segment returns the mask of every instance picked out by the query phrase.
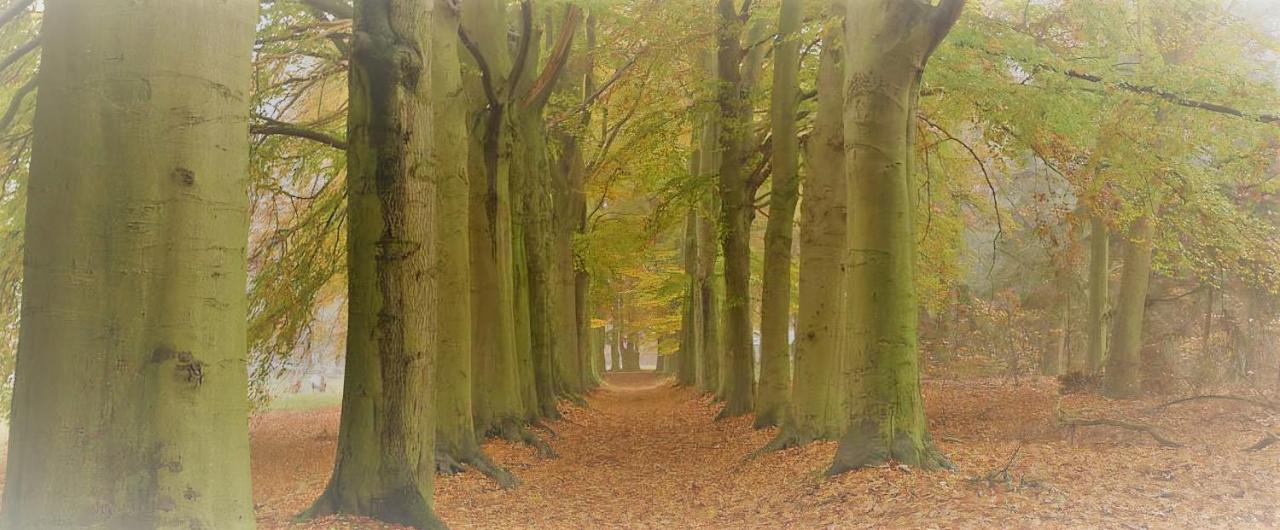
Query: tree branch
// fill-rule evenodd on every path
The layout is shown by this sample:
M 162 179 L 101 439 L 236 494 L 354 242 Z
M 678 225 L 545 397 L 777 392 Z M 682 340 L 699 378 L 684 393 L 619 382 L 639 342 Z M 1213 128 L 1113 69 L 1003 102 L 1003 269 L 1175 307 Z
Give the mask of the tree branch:
M 325 133 L 300 126 L 281 122 L 271 122 L 273 123 L 254 124 L 250 125 L 250 133 L 263 136 L 276 135 L 295 137 L 314 141 L 344 151 L 349 147 L 345 140 Z
M 20 46 L 0 61 L 0 72 L 2 72 L 10 66 L 27 55 L 29 53 L 40 45 L 40 38 L 37 36 Z
M 570 53 L 576 28 L 582 17 L 582 10 L 577 5 L 570 5 L 566 7 L 565 21 L 544 70 L 534 82 L 523 102 L 524 107 L 541 107 L 546 103 Z
M 976 46 L 960 43 L 959 46 L 974 50 L 991 56 L 1018 62 L 1040 70 L 1061 74 L 1069 78 L 1099 84 L 1105 87 L 1134 93 L 1152 96 L 1178 106 L 1206 111 L 1235 117 L 1264 124 L 1280 124 L 1280 114 L 1270 113 L 1251 113 L 1223 104 L 1190 98 L 1167 89 L 1152 85 L 1141 85 L 1125 81 L 1109 81 L 1100 75 L 1072 69 L 1063 70 L 1047 64 L 1032 62 Z
M 18 88 L 14 94 L 4 115 L 0 119 L 0 132 L 7 132 L 18 113 L 26 96 L 34 90 L 37 86 L 37 76 L 32 76 L 25 84 Z
M 4 26 L 25 12 L 34 2 L 34 0 L 16 0 L 2 11 L 0 14 L 0 26 Z

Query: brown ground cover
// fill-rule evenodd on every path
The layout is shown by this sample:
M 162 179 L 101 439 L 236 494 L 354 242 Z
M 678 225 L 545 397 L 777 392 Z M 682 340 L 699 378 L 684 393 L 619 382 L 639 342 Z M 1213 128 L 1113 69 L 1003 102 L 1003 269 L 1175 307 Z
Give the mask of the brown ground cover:
M 935 439 L 960 468 L 954 472 L 921 472 L 892 465 L 827 479 L 822 474 L 835 449 L 833 442 L 784 451 L 749 460 L 745 457 L 769 441 L 773 431 L 754 431 L 746 418 L 715 423 L 713 404 L 650 374 L 610 374 L 608 385 L 589 399 L 590 408 L 567 407 L 564 420 L 551 425 L 556 435 L 543 431 L 560 458 L 540 459 L 528 447 L 504 442 L 488 443 L 488 453 L 519 476 L 523 485 L 505 492 L 474 472 L 438 480 L 437 511 L 452 528 L 606 528 L 1113 527 L 1280 527 L 1280 444 L 1255 452 L 1241 451 L 1277 425 L 1274 411 L 1245 403 L 1216 400 L 1193 401 L 1157 410 L 1158 400 L 1115 402 L 1092 396 L 1058 396 L 1053 381 L 925 381 L 926 400 Z M 261 528 L 393 528 L 358 519 L 333 517 L 297 526 L 289 520 L 321 491 L 332 463 L 339 411 L 274 412 L 256 422 L 253 431 L 254 492 Z M 1153 425 L 1184 448 L 1162 447 L 1145 434 L 1108 426 L 1068 428 L 1056 424 L 1055 408 L 1075 417 L 1104 417 Z

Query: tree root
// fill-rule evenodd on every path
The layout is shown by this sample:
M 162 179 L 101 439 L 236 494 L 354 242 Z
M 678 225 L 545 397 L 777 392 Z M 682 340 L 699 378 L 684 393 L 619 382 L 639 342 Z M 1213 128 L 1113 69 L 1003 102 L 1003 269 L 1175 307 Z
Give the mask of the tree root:
M 1165 436 L 1156 428 L 1150 425 L 1130 422 L 1108 418 L 1074 418 L 1066 416 L 1060 409 L 1056 409 L 1055 415 L 1059 424 L 1063 426 L 1079 427 L 1088 426 L 1110 426 L 1145 433 L 1163 447 L 1180 448 L 1184 445 Z
M 520 480 L 511 473 L 495 463 L 478 449 L 463 457 L 455 457 L 445 452 L 437 451 L 435 460 L 436 464 L 436 470 L 437 474 L 452 475 L 459 474 L 465 471 L 467 467 L 474 469 L 495 482 L 503 489 L 512 489 L 520 484 Z
M 1280 436 L 1277 436 L 1275 433 L 1267 432 L 1256 444 L 1242 450 L 1246 452 L 1258 452 L 1280 441 Z
M 539 457 L 549 459 L 559 457 L 551 447 L 551 446 L 527 428 L 522 422 L 512 419 L 508 419 L 495 426 L 485 433 L 485 437 L 494 437 L 513 442 L 518 442 L 535 449 Z
M 331 515 L 344 514 L 370 517 L 377 520 L 410 527 L 421 530 L 443 530 L 448 527 L 431 511 L 430 506 L 410 488 L 403 489 L 377 503 L 363 502 L 344 496 L 339 496 L 331 483 L 320 497 L 308 509 L 294 517 L 295 522 L 304 522 Z
M 892 436 L 886 436 L 875 421 L 871 419 L 864 419 L 855 425 L 852 425 L 842 438 L 831 467 L 825 472 L 829 477 L 849 471 L 896 462 L 909 466 L 930 470 L 946 469 L 955 470 L 956 466 L 936 449 L 926 433 L 922 443 L 917 443 L 909 432 L 895 431 Z
M 560 437 L 557 431 L 552 428 L 541 420 L 537 420 L 530 423 L 530 427 L 545 430 L 550 434 L 552 439 L 557 439 Z M 560 417 L 555 420 L 564 420 Z
M 823 438 L 810 432 L 804 432 L 788 424 L 784 424 L 773 438 L 765 445 L 749 454 L 744 458 L 744 462 L 753 460 L 766 454 L 806 445 Z
M 1154 408 L 1156 410 L 1162 410 L 1173 405 L 1199 400 L 1206 400 L 1210 399 L 1235 401 L 1245 403 L 1275 411 L 1280 411 L 1280 405 L 1264 401 L 1236 396 L 1226 395 L 1197 395 L 1178 399 L 1162 404 Z

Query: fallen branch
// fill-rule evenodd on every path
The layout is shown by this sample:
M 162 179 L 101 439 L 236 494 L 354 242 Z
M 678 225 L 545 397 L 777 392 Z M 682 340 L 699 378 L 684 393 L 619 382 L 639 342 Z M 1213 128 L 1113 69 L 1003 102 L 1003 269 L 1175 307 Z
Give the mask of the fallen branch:
M 1154 410 L 1162 410 L 1173 405 L 1199 400 L 1205 400 L 1210 399 L 1236 401 L 1253 405 L 1275 411 L 1280 411 L 1280 405 L 1258 400 L 1236 396 L 1226 395 L 1198 395 L 1177 399 L 1157 406 Z
M 1156 428 L 1150 425 L 1108 418 L 1069 418 L 1059 408 L 1055 413 L 1059 425 L 1075 427 L 1094 426 L 1110 426 L 1145 433 L 1162 446 L 1176 448 L 1182 447 L 1184 445 L 1165 436 Z

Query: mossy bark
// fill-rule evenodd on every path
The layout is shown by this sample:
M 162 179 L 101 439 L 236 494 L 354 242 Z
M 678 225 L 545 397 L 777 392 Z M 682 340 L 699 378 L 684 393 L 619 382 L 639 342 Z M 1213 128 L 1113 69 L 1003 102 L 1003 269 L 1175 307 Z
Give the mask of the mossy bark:
M 792 376 L 790 336 L 792 289 L 791 277 L 794 219 L 799 187 L 798 176 L 798 142 L 796 128 L 798 85 L 799 48 L 798 33 L 801 28 L 802 0 L 781 0 L 777 34 L 773 51 L 774 65 L 770 112 L 772 138 L 770 158 L 772 166 L 769 217 L 766 228 L 762 278 L 760 371 L 757 392 L 755 427 L 760 428 L 779 425 L 785 417 L 791 392 Z
M 468 219 L 470 207 L 468 160 L 467 107 L 462 85 L 457 33 L 459 25 L 457 13 L 443 0 L 430 0 L 436 4 L 431 28 L 433 59 L 430 65 L 434 147 L 436 152 L 439 205 L 437 210 L 438 250 L 435 254 L 437 277 L 436 304 L 446 310 L 438 311 L 438 330 L 436 393 L 436 436 L 435 447 L 437 472 L 458 473 L 464 465 L 473 467 L 492 478 L 504 487 L 514 486 L 516 481 L 510 474 L 493 464 L 481 449 L 474 420 L 473 394 L 471 253 L 470 226 L 459 219 Z
M 1107 360 L 1104 381 L 1104 391 L 1107 396 L 1115 398 L 1134 398 L 1141 392 L 1141 359 L 1143 326 L 1149 278 L 1151 273 L 1152 245 L 1151 241 L 1152 233 L 1151 222 L 1144 216 L 1134 221 L 1125 245 L 1124 267 L 1122 271 L 1110 352 Z
M 747 414 L 754 410 L 755 396 L 754 356 L 752 334 L 750 283 L 750 222 L 753 206 L 748 195 L 748 177 L 745 165 L 747 155 L 745 138 L 749 137 L 750 111 L 749 93 L 740 68 L 745 54 L 741 41 L 744 20 L 739 15 L 733 0 L 719 0 L 717 7 L 717 69 L 719 85 L 717 95 L 721 126 L 719 137 L 720 161 L 717 182 L 720 205 L 720 238 L 725 262 L 724 335 L 725 361 L 722 367 L 724 407 L 719 416 L 729 417 Z
M 963 0 L 945 0 L 937 6 L 915 1 L 883 0 L 847 0 L 846 7 L 845 42 L 845 136 L 848 212 L 847 320 L 849 333 L 845 351 L 850 419 L 828 474 L 895 461 L 929 469 L 950 464 L 931 444 L 924 413 L 917 346 L 918 309 L 914 273 L 916 251 L 912 199 L 915 189 L 910 169 L 919 85 L 928 57 L 959 16 Z
M 686 214 L 682 253 L 682 260 L 688 284 L 682 303 L 682 319 L 680 339 L 680 348 L 677 361 L 677 381 L 680 385 L 692 387 L 698 383 L 703 347 L 702 298 L 698 275 L 697 220 L 697 212 L 692 210 Z M 690 164 L 696 168 L 698 155 L 696 150 Z
M 2 517 L 5 528 L 104 528 L 108 529 L 211 528 L 245 529 L 254 527 L 249 468 L 246 316 L 247 177 L 250 54 L 256 20 L 256 1 L 172 2 L 154 0 L 46 2 L 26 220 L 23 294 Z
M 472 403 L 474 426 L 479 433 L 490 436 L 514 437 L 523 424 L 525 413 L 519 384 L 520 360 L 518 356 L 510 178 L 511 149 L 509 130 L 505 125 L 506 107 L 500 100 L 495 106 L 487 97 L 483 76 L 487 74 L 494 91 L 499 93 L 506 85 L 511 63 L 506 45 L 505 9 L 498 0 L 469 1 L 460 14 L 461 25 L 489 69 L 483 72 L 471 51 L 459 52 L 467 63 L 465 86 L 468 98 L 470 203 L 469 211 L 472 305 Z
M 847 418 L 841 384 L 841 346 L 845 325 L 844 273 L 845 237 L 847 231 L 843 117 L 843 52 L 839 28 L 830 28 L 824 34 L 818 73 L 818 106 L 812 134 L 805 145 L 808 170 L 802 181 L 804 196 L 801 206 L 797 327 L 795 350 L 795 376 L 790 412 L 781 432 L 771 445 L 779 449 L 820 439 L 836 440 L 843 431 Z
M 335 469 L 323 494 L 303 516 L 316 517 L 334 513 L 361 515 L 417 528 L 444 527 L 431 510 L 434 467 L 434 351 L 438 347 L 437 280 L 434 255 L 438 250 L 438 211 L 439 175 L 432 128 L 431 65 L 435 59 L 431 38 L 434 3 L 403 0 L 370 0 L 356 4 L 349 78 L 348 153 L 348 330 L 346 370 Z
M 1088 301 L 1086 330 L 1087 338 L 1086 370 L 1090 373 L 1097 373 L 1102 367 L 1107 352 L 1106 333 L 1106 315 L 1108 310 L 1110 262 L 1109 255 L 1110 239 L 1108 229 L 1104 220 L 1094 215 L 1091 219 L 1090 250 L 1090 258 L 1088 274 Z

